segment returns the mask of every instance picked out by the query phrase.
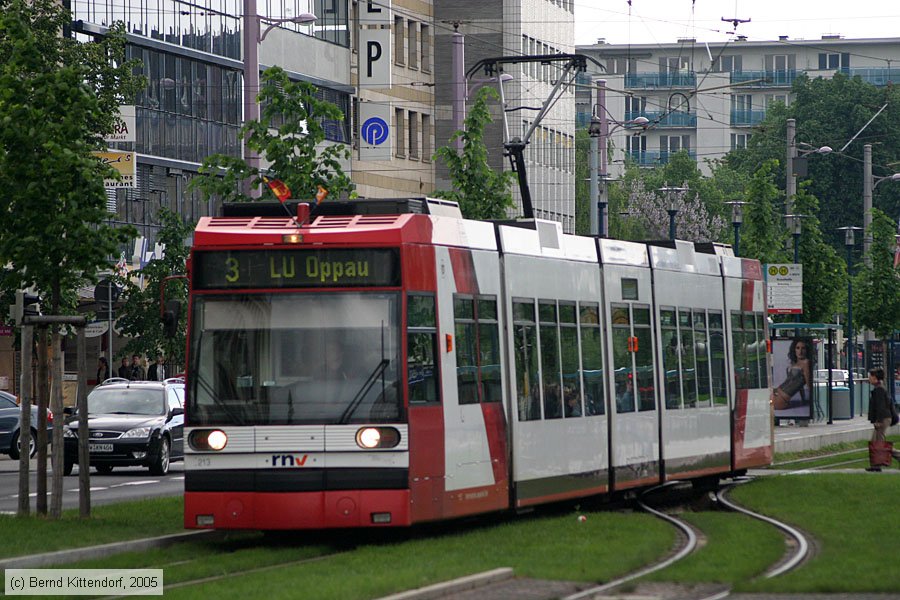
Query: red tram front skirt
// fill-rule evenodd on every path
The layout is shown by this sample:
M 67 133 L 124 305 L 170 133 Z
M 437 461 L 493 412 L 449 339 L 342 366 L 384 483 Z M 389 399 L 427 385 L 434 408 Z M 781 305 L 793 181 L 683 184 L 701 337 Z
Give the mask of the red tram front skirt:
M 366 490 L 360 491 L 298 492 L 275 493 L 263 492 L 185 492 L 184 526 L 188 529 L 235 529 L 280 530 L 396 526 L 410 526 L 409 490 Z

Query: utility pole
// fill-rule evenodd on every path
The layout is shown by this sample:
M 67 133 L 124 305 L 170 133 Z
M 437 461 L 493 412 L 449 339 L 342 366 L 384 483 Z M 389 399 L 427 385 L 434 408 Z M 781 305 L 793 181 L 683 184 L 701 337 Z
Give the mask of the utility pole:
M 465 67 L 464 48 L 465 38 L 458 30 L 460 22 L 453 22 L 454 32 L 452 36 L 452 64 L 453 92 L 452 115 L 454 132 L 463 129 L 466 113 L 466 88 Z M 461 152 L 463 148 L 463 137 L 456 137 L 455 144 L 457 151 Z
M 796 178 L 794 174 L 794 160 L 797 156 L 796 139 L 796 119 L 787 119 L 786 123 L 787 143 L 786 166 L 786 185 L 785 214 L 793 214 L 793 199 L 796 194 Z
M 872 240 L 870 228 L 872 223 L 873 191 L 872 156 L 872 147 L 870 143 L 863 146 L 863 156 L 864 176 L 863 180 L 864 240 L 864 256 L 866 256 L 866 264 L 870 264 L 868 256 Z

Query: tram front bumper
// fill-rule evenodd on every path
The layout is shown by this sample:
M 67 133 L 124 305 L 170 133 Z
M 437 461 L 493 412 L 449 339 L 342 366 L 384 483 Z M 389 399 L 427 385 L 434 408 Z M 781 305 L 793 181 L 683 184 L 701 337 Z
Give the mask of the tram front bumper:
M 405 526 L 411 525 L 409 509 L 410 503 L 409 490 L 348 490 L 313 492 L 185 492 L 184 526 L 188 529 L 222 529 L 289 530 L 366 527 Z

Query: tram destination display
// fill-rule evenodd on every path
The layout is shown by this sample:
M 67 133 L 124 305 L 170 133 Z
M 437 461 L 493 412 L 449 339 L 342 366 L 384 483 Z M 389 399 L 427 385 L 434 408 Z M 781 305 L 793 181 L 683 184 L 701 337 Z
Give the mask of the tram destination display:
M 296 288 L 313 287 L 394 287 L 400 285 L 399 253 L 397 249 L 368 248 L 364 249 L 287 249 L 218 251 L 198 252 L 193 256 L 194 289 Z

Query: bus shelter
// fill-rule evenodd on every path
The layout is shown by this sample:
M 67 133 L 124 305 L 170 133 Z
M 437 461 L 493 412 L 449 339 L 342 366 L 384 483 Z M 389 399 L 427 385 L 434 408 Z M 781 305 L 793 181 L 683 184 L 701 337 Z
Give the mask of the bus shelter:
M 854 373 L 835 367 L 835 359 L 839 354 L 836 338 L 841 330 L 841 325 L 818 323 L 779 323 L 770 325 L 772 361 L 771 365 L 774 412 L 776 424 L 782 419 L 793 419 L 803 426 L 810 421 L 826 421 L 830 424 L 836 419 L 850 419 L 856 414 L 856 394 L 864 390 L 854 384 Z M 862 397 L 859 406 L 862 413 Z

